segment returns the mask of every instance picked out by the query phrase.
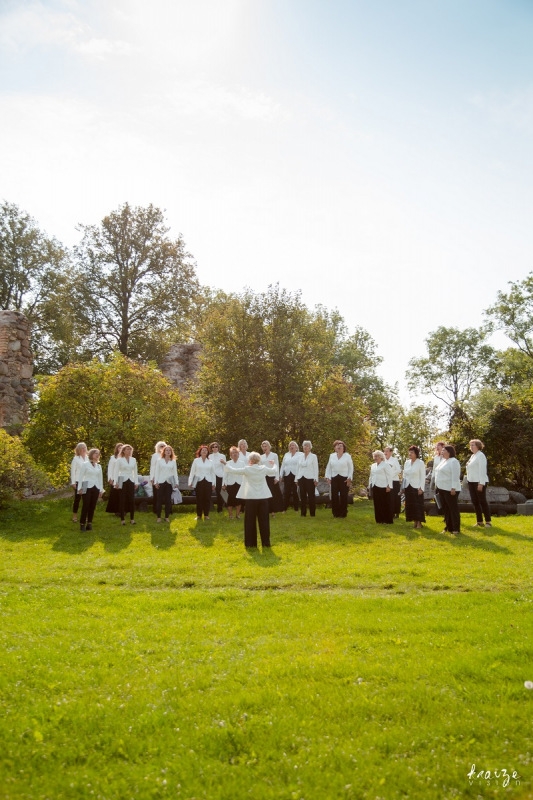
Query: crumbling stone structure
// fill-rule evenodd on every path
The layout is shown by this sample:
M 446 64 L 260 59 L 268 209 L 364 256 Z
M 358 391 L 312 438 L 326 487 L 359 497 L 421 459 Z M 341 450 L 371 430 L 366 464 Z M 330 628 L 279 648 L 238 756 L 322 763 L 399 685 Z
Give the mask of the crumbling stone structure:
M 191 344 L 176 344 L 172 346 L 160 365 L 161 370 L 164 376 L 175 386 L 181 390 L 185 390 L 189 384 L 195 380 L 200 367 L 200 354 L 201 346 L 195 342 Z
M 28 417 L 28 404 L 32 397 L 34 385 L 32 380 L 33 368 L 32 354 L 30 348 L 30 328 L 28 320 L 21 312 L 0 310 L 0 427 L 7 428 L 20 425 L 26 422 Z

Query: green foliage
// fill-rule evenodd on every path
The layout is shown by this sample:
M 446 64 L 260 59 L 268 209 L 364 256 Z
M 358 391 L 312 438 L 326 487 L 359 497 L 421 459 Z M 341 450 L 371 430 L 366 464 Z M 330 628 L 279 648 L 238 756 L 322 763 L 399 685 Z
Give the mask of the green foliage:
M 517 401 L 509 400 L 497 403 L 487 417 L 484 430 L 478 438 L 482 438 L 489 463 L 489 474 L 492 484 L 505 486 L 522 492 L 528 496 L 533 496 L 533 391 Z
M 463 405 L 484 382 L 492 367 L 493 348 L 485 343 L 488 333 L 486 329 L 469 328 L 462 330 L 442 326 L 429 335 L 426 341 L 428 355 L 425 357 L 411 358 L 406 376 L 410 390 L 432 395 L 444 404 L 448 410 L 450 424 L 456 408 Z
M 374 443 L 380 450 L 389 445 L 398 453 L 401 459 L 407 459 L 409 447 L 414 444 L 420 447 L 422 460 L 426 460 L 433 454 L 433 441 L 439 429 L 437 408 L 433 406 L 417 404 L 405 408 L 397 401 L 384 406 L 380 420 L 381 426 L 374 429 Z
M 44 472 L 38 468 L 32 457 L 25 448 L 20 438 L 10 436 L 4 429 L 0 427 L 0 508 L 9 500 L 22 496 L 25 490 L 30 490 L 33 494 L 44 491 L 49 487 L 49 482 Z
M 495 327 L 503 331 L 527 357 L 533 358 L 533 271 L 524 280 L 510 283 L 510 292 L 498 292 L 496 303 L 487 310 L 487 315 Z
M 141 469 L 147 469 L 154 444 L 158 439 L 165 439 L 176 449 L 179 467 L 183 470 L 188 469 L 196 443 L 204 429 L 202 413 L 177 391 L 156 369 L 129 360 L 120 354 L 115 354 L 107 364 L 96 360 L 83 364 L 66 366 L 55 375 L 40 379 L 38 393 L 25 434 L 25 441 L 38 462 L 59 482 L 66 482 L 72 452 L 77 442 L 82 441 L 101 450 L 103 463 L 112 454 L 117 441 L 131 443 Z
M 76 251 L 78 266 L 77 305 L 80 319 L 85 326 L 86 339 L 95 355 L 107 356 L 116 349 L 124 355 L 159 362 L 171 345 L 177 341 L 186 341 L 189 335 L 191 319 L 199 291 L 194 265 L 181 237 L 171 241 L 162 211 L 152 205 L 145 207 L 132 207 L 126 202 L 103 219 L 100 225 L 80 226 L 83 233 L 83 239 Z
M 217 295 L 209 306 L 200 335 L 202 347 L 202 366 L 199 378 L 198 395 L 205 407 L 213 429 L 226 447 L 244 436 L 254 448 L 266 437 L 279 453 L 285 452 L 289 441 L 311 438 L 323 469 L 335 438 L 343 438 L 352 449 L 369 450 L 369 439 L 365 418 L 368 412 L 354 378 L 358 370 L 355 357 L 356 339 L 346 339 L 337 314 L 330 318 L 321 308 L 312 313 L 303 303 L 299 293 L 293 294 L 272 285 L 265 293 L 255 294 L 248 290 L 240 295 Z M 340 364 L 343 349 L 351 355 L 347 365 Z M 369 372 L 371 361 L 363 355 L 364 371 Z

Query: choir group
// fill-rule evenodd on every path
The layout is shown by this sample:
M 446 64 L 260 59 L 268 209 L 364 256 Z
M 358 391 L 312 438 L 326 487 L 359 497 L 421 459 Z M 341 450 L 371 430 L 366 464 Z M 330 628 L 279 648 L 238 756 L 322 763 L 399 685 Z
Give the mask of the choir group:
M 229 449 L 229 460 L 222 454 L 218 442 L 199 446 L 189 472 L 188 486 L 195 491 L 197 520 L 209 520 L 212 492 L 216 491 L 216 506 L 219 513 L 227 506 L 229 518 L 239 519 L 244 505 L 244 540 L 247 547 L 257 547 L 257 528 L 264 548 L 270 546 L 269 517 L 290 507 L 306 516 L 308 508 L 311 518 L 316 514 L 316 489 L 319 478 L 318 460 L 308 439 L 302 442 L 302 452 L 293 440 L 281 463 L 266 439 L 261 445 L 262 453 L 249 452 L 246 440 L 242 439 Z M 374 452 L 369 481 L 369 492 L 373 498 L 376 523 L 391 524 L 400 512 L 402 494 L 405 499 L 405 518 L 419 529 L 425 521 L 424 496 L 426 469 L 418 447 L 412 445 L 403 468 L 390 447 Z M 71 484 L 74 490 L 73 521 L 78 522 L 77 515 L 81 499 L 80 529 L 90 532 L 97 502 L 105 492 L 99 450 L 82 443 L 77 444 L 71 464 Z M 453 446 L 440 441 L 436 446 L 430 484 L 435 490 L 435 499 L 445 518 L 445 532 L 460 534 L 458 495 L 461 489 L 460 466 Z M 108 464 L 107 479 L 111 490 L 106 511 L 120 516 L 121 524 L 125 526 L 127 513 L 131 524 L 135 524 L 135 491 L 139 483 L 137 464 L 131 445 L 118 442 Z M 175 452 L 165 441 L 158 441 L 151 459 L 149 480 L 153 490 L 154 510 L 159 523 L 169 521 L 172 510 L 172 495 L 179 485 Z M 353 477 L 353 462 L 342 440 L 335 440 L 324 475 L 330 486 L 331 506 L 333 517 L 347 517 L 348 497 Z M 476 439 L 470 442 L 471 456 L 466 466 L 466 475 L 478 526 L 491 526 L 491 519 L 486 494 L 488 481 L 487 464 L 482 442 Z M 279 482 L 283 480 L 283 495 Z

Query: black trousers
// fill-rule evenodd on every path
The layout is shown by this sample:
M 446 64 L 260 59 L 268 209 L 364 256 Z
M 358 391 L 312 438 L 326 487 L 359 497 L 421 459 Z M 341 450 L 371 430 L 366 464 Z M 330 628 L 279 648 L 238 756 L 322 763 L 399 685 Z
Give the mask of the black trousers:
M 76 483 L 74 487 L 74 495 L 73 510 L 72 508 L 73 514 L 76 514 L 78 511 L 82 495 L 78 495 L 78 484 Z
M 206 479 L 203 479 L 198 481 L 195 488 L 196 496 L 196 509 L 197 517 L 203 516 L 208 518 L 210 510 L 212 489 L 212 485 L 210 481 Z
M 291 503 L 295 511 L 298 511 L 299 504 L 298 499 L 297 485 L 295 483 L 295 474 L 290 473 L 284 476 L 284 510 L 286 511 Z
M 222 512 L 224 505 L 224 501 L 220 493 L 221 488 L 223 483 L 223 478 L 220 476 L 216 476 L 216 488 L 217 508 L 217 512 L 220 513 Z
M 447 532 L 460 532 L 460 514 L 458 506 L 458 495 L 457 491 L 453 496 L 450 491 L 439 489 L 439 495 L 443 504 L 444 518 Z
M 401 502 L 400 489 L 401 485 L 400 481 L 393 481 L 393 487 L 388 495 L 392 510 L 392 514 L 399 516 L 401 509 Z
M 343 518 L 347 516 L 348 498 L 348 486 L 346 482 L 347 478 L 338 474 L 331 479 L 331 499 L 333 516 Z
M 486 495 L 487 486 L 484 484 L 482 492 L 478 491 L 478 484 L 474 482 L 468 482 L 469 491 L 476 515 L 477 522 L 481 524 L 483 523 L 483 514 L 485 518 L 485 522 L 491 522 L 491 514 Z
M 85 494 L 79 496 L 82 500 L 82 509 L 81 513 L 80 524 L 92 523 L 96 506 L 100 492 L 98 487 L 94 486 L 87 489 Z
M 125 517 L 125 512 L 129 510 L 131 520 L 134 519 L 135 506 L 134 499 L 135 485 L 129 478 L 123 482 L 122 488 L 118 490 L 120 494 L 120 506 L 119 504 L 121 520 L 124 521 Z
M 245 547 L 257 547 L 257 527 L 258 525 L 262 547 L 270 547 L 270 526 L 268 498 L 263 499 L 245 500 L 244 534 L 244 541 Z
M 301 477 L 298 482 L 298 485 L 300 489 L 301 513 L 302 516 L 306 516 L 307 508 L 307 504 L 309 504 L 310 516 L 314 517 L 316 510 L 315 487 L 314 480 L 310 478 L 305 478 Z
M 393 488 L 388 493 L 386 487 L 382 487 L 372 486 L 372 494 L 374 506 L 375 519 L 376 523 L 380 523 L 393 524 L 393 511 L 390 496 L 393 491 Z
M 279 481 L 277 482 L 275 476 L 266 476 L 266 482 L 273 496 L 269 500 L 269 513 L 274 513 L 284 511 L 284 502 L 280 487 Z
M 158 520 L 161 516 L 161 512 L 164 505 L 165 508 L 165 518 L 169 518 L 172 512 L 172 495 L 173 487 L 167 480 L 164 483 L 160 484 L 157 491 L 156 506 L 156 513 Z

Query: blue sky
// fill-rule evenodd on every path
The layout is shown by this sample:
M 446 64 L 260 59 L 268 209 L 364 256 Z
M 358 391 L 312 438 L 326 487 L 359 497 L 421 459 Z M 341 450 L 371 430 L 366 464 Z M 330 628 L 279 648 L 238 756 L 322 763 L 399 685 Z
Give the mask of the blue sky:
M 71 246 L 78 240 L 77 223 L 95 223 L 123 201 L 164 207 L 173 234 L 182 233 L 204 283 L 236 292 L 247 286 L 259 291 L 276 282 L 291 290 L 301 289 L 305 302 L 338 308 L 350 326 L 363 325 L 377 341 L 385 379 L 402 383 L 408 358 L 424 354 L 424 338 L 439 325 L 479 326 L 485 309 L 509 280 L 523 279 L 533 267 L 532 207 L 533 203 L 533 4 L 516 0 L 454 2 L 295 0 L 106 0 L 0 3 L 0 196 L 29 211 L 44 229 Z

